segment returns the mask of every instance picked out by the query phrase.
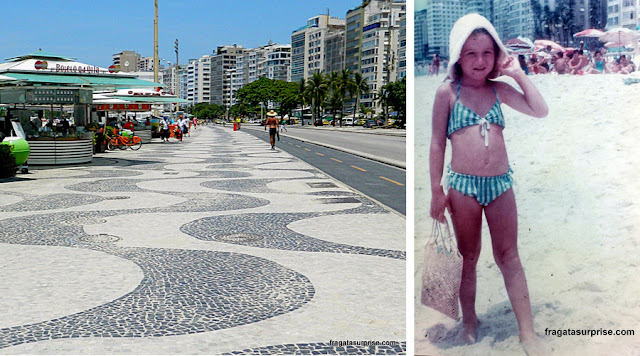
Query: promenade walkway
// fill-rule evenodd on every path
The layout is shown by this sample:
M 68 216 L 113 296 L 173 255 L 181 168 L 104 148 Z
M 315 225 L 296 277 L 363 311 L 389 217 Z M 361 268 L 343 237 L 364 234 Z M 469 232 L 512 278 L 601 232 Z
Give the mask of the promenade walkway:
M 0 181 L 0 354 L 397 354 L 406 352 L 406 299 L 405 220 L 283 151 L 271 151 L 266 143 L 245 132 L 206 126 L 195 130 L 181 142 L 154 142 L 137 151 L 115 151 L 97 155 L 91 164 L 59 167 L 30 167 L 31 173 Z M 347 341 L 374 341 L 384 345 L 345 345 L 334 342 Z

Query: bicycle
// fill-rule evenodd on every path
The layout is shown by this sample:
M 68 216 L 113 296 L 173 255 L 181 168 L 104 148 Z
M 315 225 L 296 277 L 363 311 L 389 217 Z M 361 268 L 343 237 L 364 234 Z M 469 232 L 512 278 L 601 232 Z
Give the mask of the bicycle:
M 142 146 L 142 142 L 141 138 L 133 135 L 129 137 L 121 135 L 114 131 L 113 136 L 109 137 L 108 136 L 107 147 L 110 150 L 114 150 L 116 147 L 122 150 L 126 150 L 128 146 L 133 150 L 138 150 Z

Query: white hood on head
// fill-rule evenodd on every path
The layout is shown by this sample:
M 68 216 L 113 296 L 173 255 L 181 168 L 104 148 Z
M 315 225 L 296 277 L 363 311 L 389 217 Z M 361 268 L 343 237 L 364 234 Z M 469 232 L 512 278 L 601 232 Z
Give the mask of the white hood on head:
M 455 70 L 455 65 L 459 59 L 462 48 L 464 44 L 473 31 L 479 28 L 483 28 L 487 30 L 494 40 L 498 45 L 500 52 L 497 59 L 497 63 L 502 63 L 508 57 L 508 53 L 492 24 L 484 17 L 476 13 L 472 13 L 464 16 L 457 20 L 452 29 L 450 35 L 449 44 L 449 62 L 448 71 L 446 79 L 454 81 L 458 79 Z

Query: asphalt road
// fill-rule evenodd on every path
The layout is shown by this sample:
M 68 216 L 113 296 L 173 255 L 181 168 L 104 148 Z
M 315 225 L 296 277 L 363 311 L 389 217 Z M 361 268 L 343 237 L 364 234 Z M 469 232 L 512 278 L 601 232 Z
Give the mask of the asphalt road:
M 386 163 L 393 162 L 393 165 L 405 167 L 406 153 L 406 138 L 403 131 L 390 129 L 368 129 L 348 127 L 343 129 L 327 127 L 323 128 L 319 128 L 307 126 L 303 127 L 297 126 L 288 126 L 287 131 L 283 134 L 307 141 L 321 143 L 332 148 L 338 148 L 343 151 L 350 152 L 365 152 L 375 160 L 383 159 Z
M 281 136 L 281 140 L 276 143 L 276 149 L 281 149 L 297 157 L 347 185 L 401 214 L 406 216 L 406 174 L 405 170 L 338 150 L 304 142 L 290 137 Z M 264 131 L 256 130 L 243 130 L 250 133 L 267 142 L 269 137 Z

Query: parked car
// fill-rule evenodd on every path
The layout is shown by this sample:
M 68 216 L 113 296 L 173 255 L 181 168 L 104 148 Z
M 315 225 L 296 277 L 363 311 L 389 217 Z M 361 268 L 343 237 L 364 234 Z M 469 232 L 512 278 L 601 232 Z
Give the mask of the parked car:
M 363 126 L 367 128 L 369 128 L 379 126 L 382 124 L 380 120 L 367 120 L 364 124 Z

